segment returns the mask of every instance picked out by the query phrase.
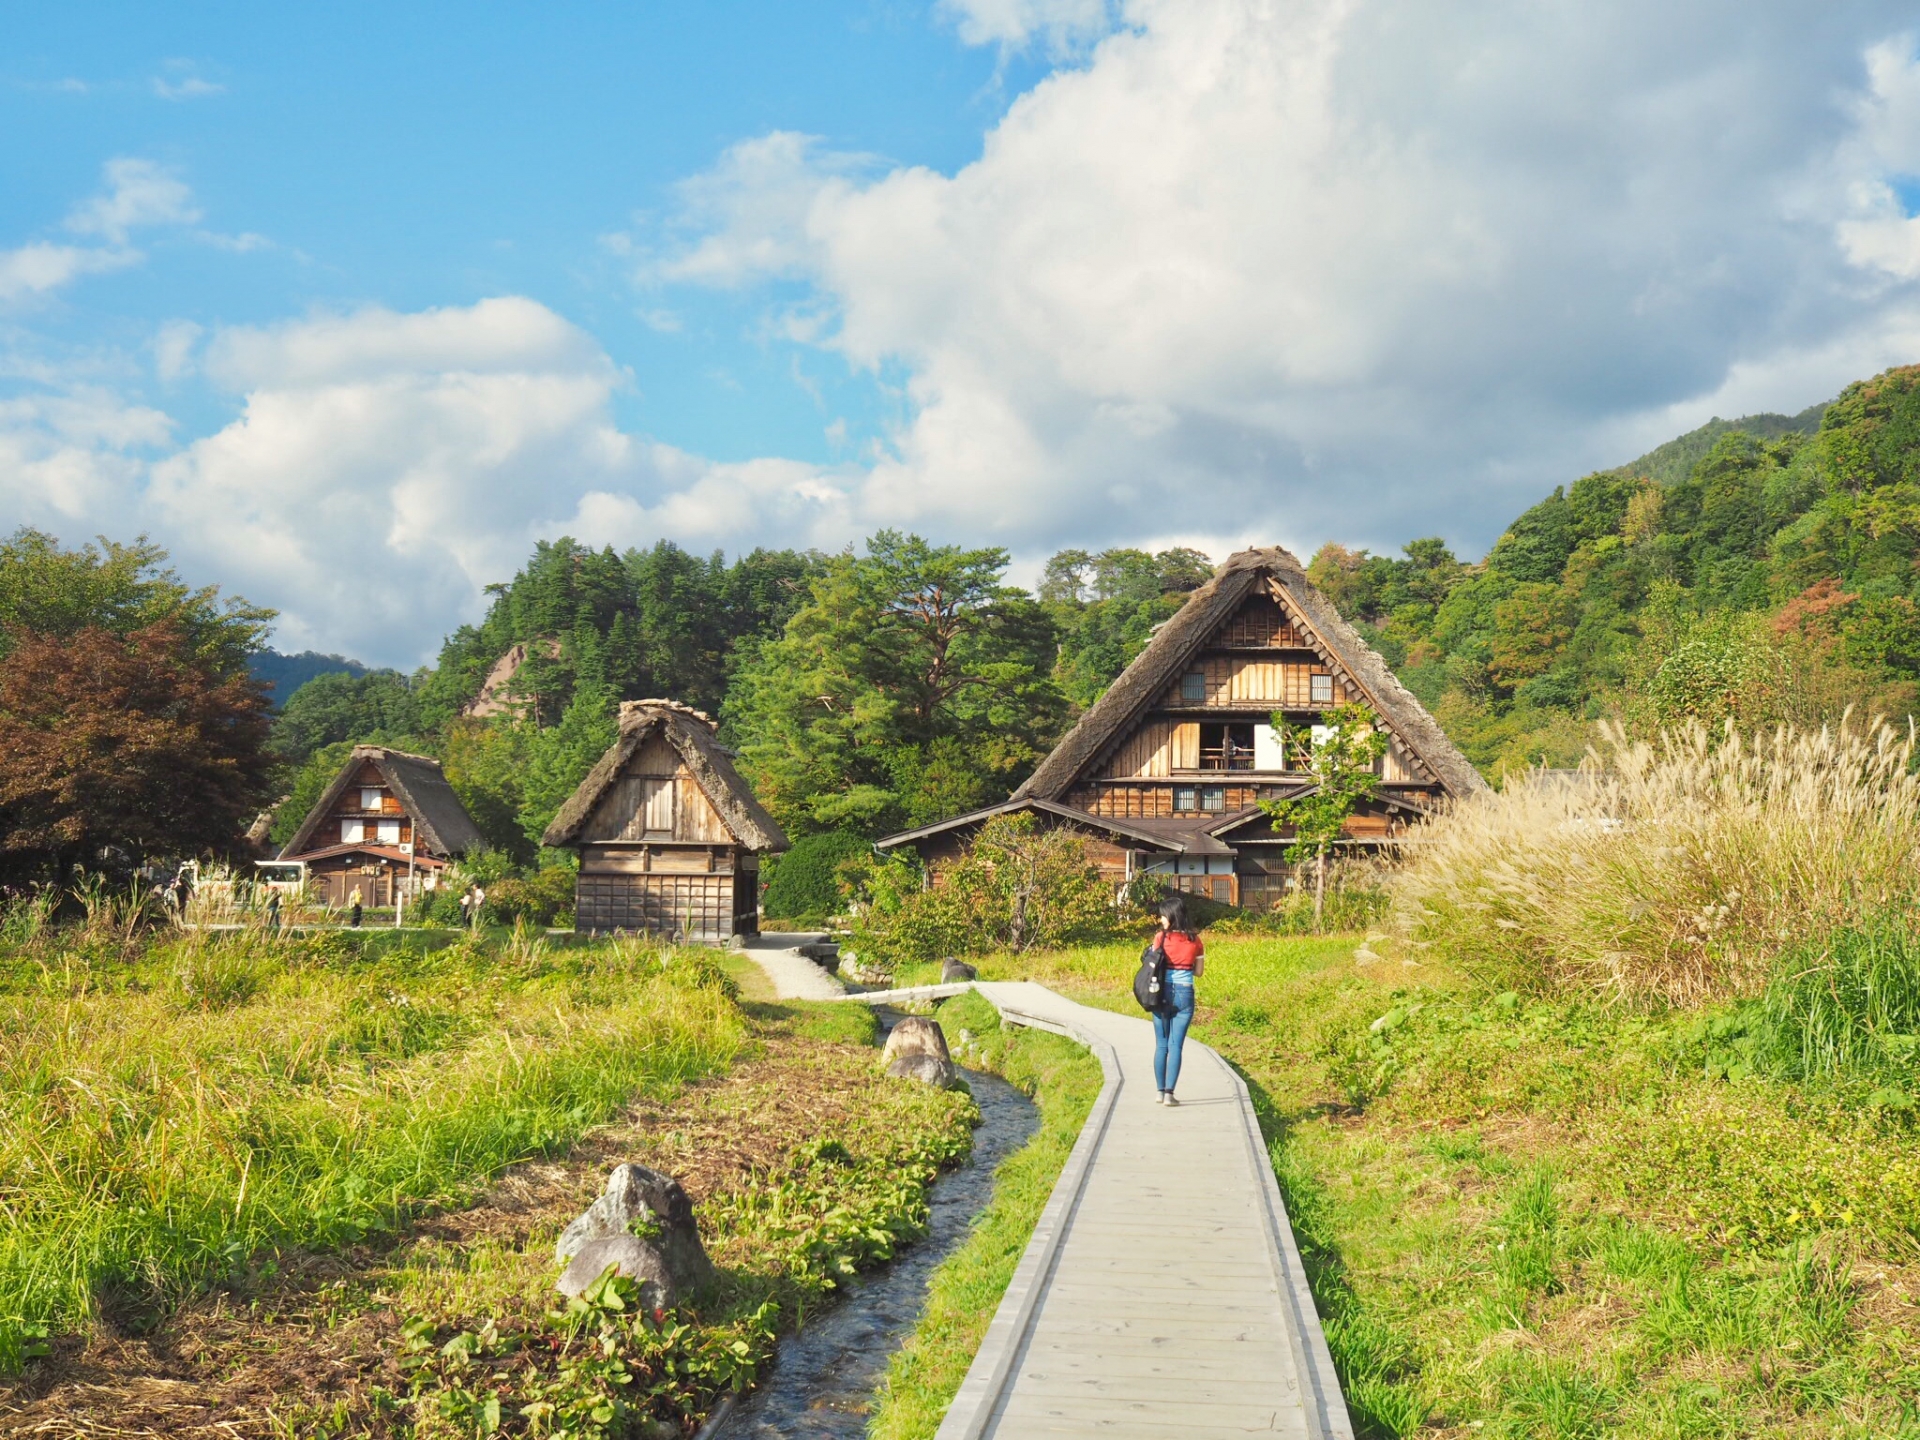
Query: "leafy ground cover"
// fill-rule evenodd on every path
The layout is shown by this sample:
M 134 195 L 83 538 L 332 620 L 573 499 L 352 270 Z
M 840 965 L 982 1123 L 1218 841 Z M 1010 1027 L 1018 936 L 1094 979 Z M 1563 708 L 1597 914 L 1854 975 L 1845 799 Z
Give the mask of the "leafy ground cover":
M 971 1101 L 886 1079 L 875 1071 L 872 1017 L 860 1008 L 735 1002 L 725 969 L 699 957 L 617 946 L 422 949 L 245 937 L 216 946 L 176 941 L 85 964 L 72 945 L 13 956 L 0 991 L 5 1071 L 8 1279 L 21 1355 L 0 1386 L 0 1432 L 79 1436 L 110 1428 L 180 1435 L 685 1435 L 719 1392 L 748 1384 L 778 1337 L 856 1268 L 883 1260 L 925 1225 L 927 1184 L 970 1146 Z M 674 1314 L 639 1314 L 622 1284 L 560 1309 L 551 1294 L 553 1240 L 623 1158 L 656 1165 L 688 1184 L 721 1279 Z
M 936 1270 L 919 1323 L 894 1357 L 868 1433 L 875 1440 L 922 1440 L 933 1435 L 966 1373 L 1098 1092 L 1102 1081 L 1100 1064 L 1079 1045 L 1053 1034 L 1003 1027 L 993 1007 L 975 992 L 944 1002 L 937 1014 L 960 1063 L 997 1072 L 1036 1099 L 1041 1124 L 1032 1141 L 1003 1162 L 996 1174 L 993 1198 L 965 1242 Z
M 1650 1014 L 1586 999 L 1540 999 L 1476 988 L 1434 968 L 1380 959 L 1353 939 L 1213 941 L 1194 1035 L 1230 1056 L 1250 1080 L 1356 1420 L 1370 1436 L 1652 1437 L 1920 1435 L 1920 1203 L 1913 1112 L 1887 1094 L 1884 1073 L 1846 1081 L 1784 1078 L 1758 1060 L 1758 1002 Z M 1114 945 L 989 964 L 993 976 L 1041 979 L 1088 1002 L 1127 1010 L 1135 947 Z

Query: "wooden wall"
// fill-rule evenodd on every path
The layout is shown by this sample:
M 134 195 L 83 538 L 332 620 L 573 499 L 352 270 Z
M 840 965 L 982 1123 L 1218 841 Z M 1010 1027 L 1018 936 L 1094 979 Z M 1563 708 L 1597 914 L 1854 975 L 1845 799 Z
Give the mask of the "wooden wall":
M 1311 678 L 1332 674 L 1316 657 L 1271 658 L 1229 654 L 1203 654 L 1172 682 L 1160 700 L 1161 708 L 1215 708 L 1239 706 L 1309 710 L 1359 700 L 1361 695 L 1341 677 L 1334 677 L 1333 701 L 1314 702 L 1311 697 Z M 1197 671 L 1206 677 L 1205 700 L 1187 701 L 1182 696 L 1183 675 Z
M 596 933 L 627 931 L 703 943 L 723 943 L 736 933 L 752 933 L 757 927 L 757 871 L 698 874 L 588 872 L 583 866 L 578 882 L 576 898 L 576 929 Z
M 394 845 L 413 842 L 414 837 L 412 820 L 373 762 L 366 761 L 306 843 L 309 850 L 319 850 L 342 844 L 342 821 L 359 820 L 366 826 L 362 843 Z M 381 821 L 399 821 L 398 840 L 382 842 L 378 838 L 378 826 Z M 380 803 L 372 809 L 363 807 L 363 790 L 380 789 Z
M 591 815 L 582 838 L 589 842 L 667 840 L 692 844 L 731 844 L 735 839 L 673 747 L 656 735 L 638 750 Z M 660 783 L 672 786 L 670 830 L 648 830 L 645 797 Z

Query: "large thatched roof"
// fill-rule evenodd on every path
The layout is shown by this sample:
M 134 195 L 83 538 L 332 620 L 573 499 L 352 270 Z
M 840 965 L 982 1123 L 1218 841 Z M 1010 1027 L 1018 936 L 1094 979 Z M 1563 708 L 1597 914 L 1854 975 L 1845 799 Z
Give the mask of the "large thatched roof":
M 314 834 L 366 763 L 371 761 L 414 823 L 417 849 L 438 857 L 454 857 L 484 844 L 484 840 L 435 759 L 379 746 L 357 745 L 330 786 L 306 816 L 300 828 L 280 852 L 280 859 L 297 857 L 319 847 L 313 846 Z
M 751 851 L 780 852 L 790 845 L 780 825 L 766 812 L 714 736 L 712 723 L 705 715 L 677 701 L 641 700 L 621 704 L 618 738 L 582 782 L 541 837 L 544 845 L 558 849 L 579 843 L 579 837 L 593 811 L 645 742 L 658 733 L 673 747 L 737 841 Z
M 1291 612 L 1308 642 L 1329 666 L 1347 676 L 1404 747 L 1444 790 L 1457 798 L 1486 789 L 1485 782 L 1421 704 L 1307 578 L 1296 557 L 1281 547 L 1242 550 L 1229 558 L 1168 622 L 1012 797 L 1058 801 L 1103 755 L 1138 724 L 1216 631 L 1248 597 L 1263 591 L 1275 597 Z

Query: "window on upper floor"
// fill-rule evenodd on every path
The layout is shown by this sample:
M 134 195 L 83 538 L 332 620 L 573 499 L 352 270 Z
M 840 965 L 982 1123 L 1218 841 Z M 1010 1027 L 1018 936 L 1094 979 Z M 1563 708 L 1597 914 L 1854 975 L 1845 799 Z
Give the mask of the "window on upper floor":
M 361 802 L 361 809 L 369 811 L 377 811 L 381 809 L 383 792 L 380 788 L 372 787 L 363 787 L 360 792 Z
M 1190 703 L 1204 702 L 1207 695 L 1206 678 L 1203 672 L 1189 672 L 1182 677 L 1180 691 L 1182 701 Z
M 1329 674 L 1315 674 L 1310 677 L 1310 702 L 1316 704 L 1331 704 L 1334 700 L 1334 692 L 1333 677 Z
M 365 827 L 364 822 L 357 820 L 342 820 L 341 825 L 341 844 L 353 844 L 362 843 L 365 838 Z
M 1240 723 L 1202 723 L 1199 727 L 1199 768 L 1203 770 L 1250 770 L 1254 768 L 1255 727 L 1252 722 Z

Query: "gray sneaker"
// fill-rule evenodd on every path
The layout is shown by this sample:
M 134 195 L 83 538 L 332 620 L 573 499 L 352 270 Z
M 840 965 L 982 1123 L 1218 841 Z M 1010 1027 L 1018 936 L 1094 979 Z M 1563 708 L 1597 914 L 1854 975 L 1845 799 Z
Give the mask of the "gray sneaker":
M 1169 1106 L 1177 1106 L 1180 1104 L 1172 1091 L 1166 1091 L 1163 1097 L 1163 1103 Z

